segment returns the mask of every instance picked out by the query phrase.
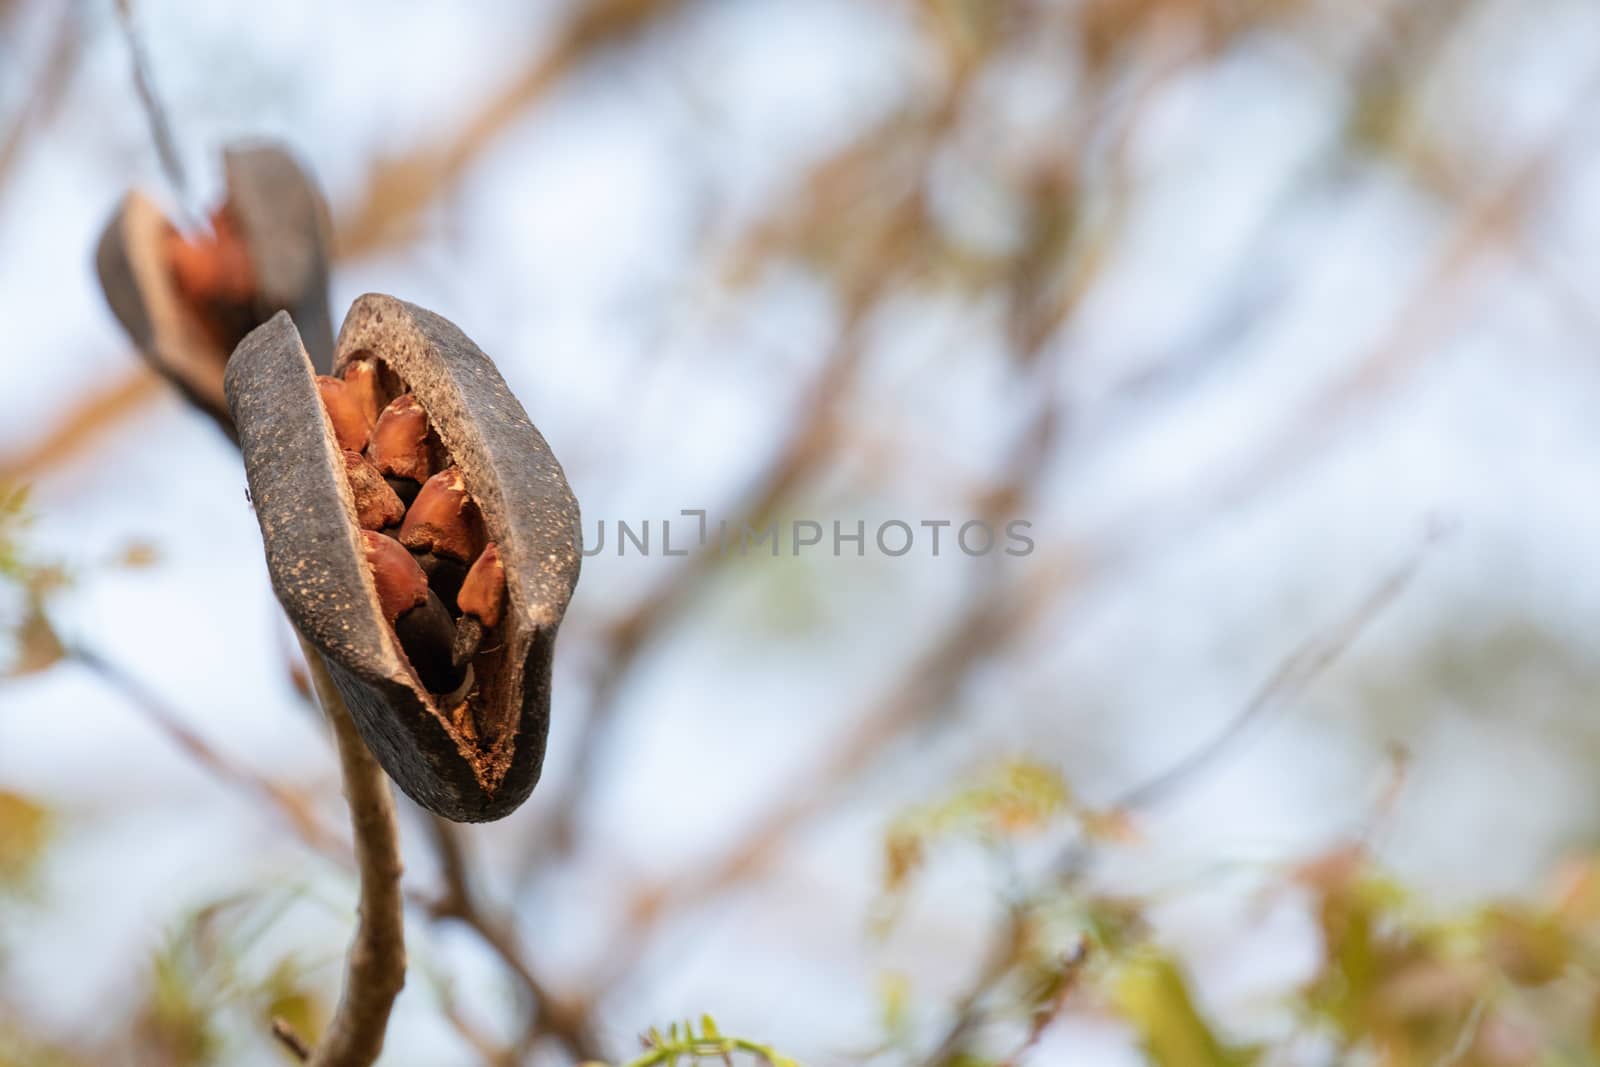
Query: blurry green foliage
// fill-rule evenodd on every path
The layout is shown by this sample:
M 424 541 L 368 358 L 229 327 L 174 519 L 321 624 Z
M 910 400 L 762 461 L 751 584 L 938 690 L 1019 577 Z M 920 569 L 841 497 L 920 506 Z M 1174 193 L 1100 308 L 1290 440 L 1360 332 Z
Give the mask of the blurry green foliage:
M 222 1049 L 222 1040 L 213 1023 L 212 991 L 207 988 L 185 941 L 176 939 L 153 959 L 143 1008 L 137 1026 L 140 1044 L 155 1051 L 161 1062 L 176 1067 L 192 1067 L 215 1062 Z
M 732 1063 L 735 1055 L 750 1059 L 764 1067 L 800 1067 L 797 1061 L 779 1053 L 768 1046 L 742 1038 L 723 1035 L 710 1015 L 703 1015 L 697 1028 L 692 1021 L 671 1024 L 665 1033 L 653 1028 L 644 1037 L 646 1051 L 640 1056 L 626 1062 L 622 1067 L 676 1067 L 710 1061 L 722 1064 Z
M 308 983 L 303 969 L 293 958 L 278 959 L 263 975 L 245 964 L 245 954 L 271 936 L 276 922 L 298 895 L 294 893 L 243 893 L 216 901 L 191 912 L 154 956 L 135 1028 L 141 1046 L 153 1050 L 158 1062 L 173 1067 L 199 1067 L 230 1062 L 230 1035 L 251 1034 L 265 1044 L 273 1019 L 281 1019 L 302 1036 L 313 1041 L 325 1023 L 328 1011 L 320 994 Z
M 1188 982 L 1174 960 L 1147 948 L 1126 962 L 1118 971 L 1113 983 L 1112 1000 L 1120 1014 L 1133 1026 L 1145 1051 L 1159 1067 L 1240 1067 L 1257 1062 L 1258 1051 L 1229 1048 L 1217 1038 L 1194 1004 Z
M 24 487 L 10 488 L 0 487 L 0 578 L 15 587 L 14 615 L 4 619 L 4 629 L 13 647 L 7 672 L 15 677 L 48 669 L 63 657 L 64 649 L 44 610 L 48 596 L 66 584 L 66 574 L 61 568 L 39 563 L 28 556 L 21 542 L 28 523 L 28 490 Z
M 1268 876 L 1268 886 L 1300 893 L 1322 939 L 1322 958 L 1310 980 L 1282 994 L 1299 1027 L 1269 1042 L 1241 1044 L 1226 1036 L 1196 998 L 1187 965 L 1159 942 L 1147 917 L 1157 899 L 1100 897 L 1064 865 L 1014 897 L 1005 929 L 996 931 L 997 955 L 972 997 L 962 1046 L 951 1063 L 1016 1063 L 1018 1051 L 986 1053 L 990 1045 L 1030 1048 L 1063 1012 L 1110 1013 L 1128 1025 L 1156 1067 L 1228 1067 L 1293 1061 L 1289 1041 L 1319 1037 L 1336 1049 L 1333 1062 L 1395 1067 L 1538 1067 L 1600 1063 L 1600 861 L 1574 862 L 1548 899 L 1500 901 L 1439 913 L 1421 896 L 1377 868 L 1363 846 L 1347 844 Z M 902 892 L 929 861 L 928 844 L 948 835 L 993 839 L 1065 828 L 1076 814 L 1069 789 L 1046 767 L 1026 762 L 1005 765 L 942 800 L 911 812 L 888 831 L 889 883 Z M 909 990 L 898 984 L 886 998 L 885 1027 L 895 1047 L 904 1047 Z M 1099 823 L 1119 827 L 1116 836 L 1087 835 L 1083 847 L 1100 848 L 1131 839 L 1119 820 L 1100 815 Z
M 18 793 L 0 789 L 0 891 L 22 887 L 31 876 L 50 839 L 52 822 L 46 809 Z
M 1039 831 L 1072 808 L 1072 794 L 1058 772 L 1038 764 L 1020 761 L 1004 766 L 940 802 L 906 813 L 890 829 L 885 842 L 885 886 L 891 893 L 900 891 L 925 861 L 929 847 L 944 839 L 963 838 L 991 844 L 1023 833 Z
M 0 1019 L 0 1067 L 84 1067 L 85 1061 L 75 1057 L 65 1051 L 40 1042 Z

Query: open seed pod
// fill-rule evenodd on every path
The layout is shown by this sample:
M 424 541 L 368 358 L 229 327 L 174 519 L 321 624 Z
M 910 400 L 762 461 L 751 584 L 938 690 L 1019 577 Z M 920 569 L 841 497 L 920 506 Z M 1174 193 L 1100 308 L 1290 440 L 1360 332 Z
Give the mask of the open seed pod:
M 301 330 L 315 365 L 325 372 L 331 364 L 333 338 L 328 302 L 328 255 L 330 228 L 326 205 L 315 185 L 292 157 L 277 145 L 233 146 L 223 152 L 227 199 L 212 215 L 210 234 L 183 235 L 144 194 L 130 191 L 103 232 L 96 253 L 96 271 L 113 312 L 147 360 L 233 436 L 223 392 L 223 369 L 238 340 L 278 311 L 287 309 Z
M 488 358 L 448 320 L 390 297 L 369 294 L 356 301 L 340 333 L 332 377 L 318 377 L 288 314 L 279 314 L 244 338 L 227 366 L 226 396 L 236 425 L 274 589 L 290 620 L 323 656 L 368 746 L 401 788 L 424 808 L 457 821 L 485 821 L 505 816 L 527 798 L 539 777 L 548 728 L 552 656 L 556 633 L 578 577 L 581 549 L 578 509 L 559 464 Z M 369 436 L 364 457 L 341 442 L 323 398 L 365 410 L 401 411 L 407 433 Z M 370 468 L 375 451 L 381 461 L 427 477 L 428 488 L 405 503 L 358 507 L 357 491 L 382 495 L 383 480 Z M 446 588 L 423 565 L 435 557 L 471 569 L 470 583 L 457 574 Z M 396 507 L 409 509 L 400 525 L 392 523 Z M 427 419 L 418 430 L 414 407 Z

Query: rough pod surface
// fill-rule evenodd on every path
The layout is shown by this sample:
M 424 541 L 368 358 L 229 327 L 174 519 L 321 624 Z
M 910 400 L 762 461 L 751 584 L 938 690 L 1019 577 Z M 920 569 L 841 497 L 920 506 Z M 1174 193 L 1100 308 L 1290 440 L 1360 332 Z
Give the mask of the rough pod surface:
M 291 312 L 315 363 L 324 372 L 331 362 L 333 341 L 328 301 L 329 220 L 325 202 L 317 187 L 292 156 L 275 144 L 236 145 L 224 150 L 225 200 L 211 217 L 211 233 L 185 237 L 141 192 L 129 192 L 105 227 L 96 250 L 96 269 L 109 306 L 145 359 L 232 434 L 221 383 L 226 362 L 239 339 L 282 309 Z
M 288 314 L 280 313 L 243 339 L 226 367 L 226 397 L 239 438 L 274 591 L 292 622 L 323 657 L 367 744 L 394 780 L 422 807 L 456 821 L 487 821 L 505 816 L 527 798 L 539 778 L 548 730 L 552 657 L 557 630 L 578 578 L 581 550 L 578 507 L 559 464 L 487 356 L 446 319 L 391 297 L 367 294 L 355 302 L 341 330 L 331 370 L 344 381 L 381 381 L 382 401 L 399 408 L 420 407 L 426 416 L 432 469 L 447 472 L 495 555 L 483 561 L 504 609 L 467 614 L 453 602 L 460 575 L 442 599 L 428 589 L 396 534 L 361 528 L 351 476 L 353 456 L 336 435 L 311 361 Z M 451 656 L 450 632 L 435 636 L 417 620 L 439 621 L 440 602 L 450 605 L 442 618 L 472 632 L 465 651 Z M 434 641 L 433 672 L 425 683 L 417 641 Z M 375 573 L 397 554 L 404 573 Z

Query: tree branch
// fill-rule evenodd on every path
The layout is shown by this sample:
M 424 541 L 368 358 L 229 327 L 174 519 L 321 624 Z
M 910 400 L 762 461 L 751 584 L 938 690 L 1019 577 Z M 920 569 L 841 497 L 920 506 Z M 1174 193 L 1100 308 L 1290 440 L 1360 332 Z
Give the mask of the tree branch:
M 445 893 L 429 911 L 437 921 L 457 920 L 474 932 L 505 965 L 528 998 L 528 1027 L 520 1045 L 529 1046 L 545 1033 L 551 1036 L 579 1061 L 602 1060 L 599 1042 L 582 1007 L 564 1003 L 553 995 L 525 958 L 509 916 L 491 913 L 482 901 L 473 881 L 459 826 L 435 815 L 428 820 L 428 827 L 441 870 Z
M 142 681 L 91 647 L 73 644 L 65 649 L 66 660 L 85 668 L 129 701 L 142 716 L 196 763 L 220 780 L 264 800 L 281 814 L 298 837 L 311 849 L 348 866 L 351 862 L 349 850 L 325 827 L 304 798 L 292 788 L 236 763 L 185 723 L 179 713 L 168 705 Z
M 344 987 L 335 1015 L 309 1061 L 312 1067 L 368 1067 L 375 1062 L 382 1049 L 391 1008 L 405 982 L 404 903 L 400 883 L 402 868 L 393 800 L 387 776 L 366 747 L 319 653 L 301 640 L 317 697 L 333 728 L 354 836 L 360 888 L 359 924 L 349 953 Z

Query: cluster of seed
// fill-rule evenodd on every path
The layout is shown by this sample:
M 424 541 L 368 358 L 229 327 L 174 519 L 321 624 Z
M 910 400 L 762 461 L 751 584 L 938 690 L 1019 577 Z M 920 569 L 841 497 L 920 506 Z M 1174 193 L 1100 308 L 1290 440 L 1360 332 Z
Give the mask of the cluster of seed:
M 505 577 L 497 546 L 487 538 L 481 511 L 466 490 L 461 471 L 449 463 L 420 403 L 407 391 L 385 402 L 384 372 L 371 360 L 356 360 L 347 367 L 342 378 L 317 376 L 318 391 L 341 450 L 361 529 L 367 563 L 373 575 L 382 609 L 422 683 L 449 705 L 465 700 L 475 683 L 471 663 L 487 633 L 501 622 L 505 597 Z
M 210 233 L 200 232 L 187 236 L 173 227 L 166 232 L 164 252 L 172 281 L 180 298 L 196 316 L 202 328 L 223 354 L 230 352 L 250 329 L 259 324 L 255 308 L 256 284 L 255 271 L 244 235 L 231 210 L 224 204 L 210 216 Z

